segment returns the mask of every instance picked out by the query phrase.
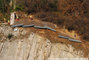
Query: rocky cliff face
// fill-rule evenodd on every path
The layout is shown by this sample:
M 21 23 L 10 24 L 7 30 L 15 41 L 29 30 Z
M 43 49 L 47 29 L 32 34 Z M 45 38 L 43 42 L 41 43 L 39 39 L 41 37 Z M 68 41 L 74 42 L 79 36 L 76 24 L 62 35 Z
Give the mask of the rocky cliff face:
M 69 44 L 70 45 L 66 45 L 61 43 L 51 43 L 49 39 L 47 38 L 45 38 L 36 33 L 32 32 L 31 31 L 28 35 L 28 37 L 20 38 L 19 34 L 20 35 L 25 35 L 26 31 L 27 30 L 24 30 L 20 32 L 20 28 L 18 31 L 13 31 L 13 29 L 9 27 L 8 31 L 9 29 L 9 31 L 6 36 L 9 34 L 11 33 L 15 36 L 11 39 L 11 41 L 6 37 L 6 39 L 2 39 L 5 41 L 2 42 L 1 40 L 0 45 L 0 60 L 51 60 L 51 58 L 84 58 L 84 52 L 83 54 L 82 50 L 76 50 L 73 46 Z M 0 31 L 3 32 L 1 31 L 6 31 L 2 33 L 4 34 L 7 30 L 4 30 L 6 29 L 6 26 L 5 29 L 3 30 L 1 29 Z

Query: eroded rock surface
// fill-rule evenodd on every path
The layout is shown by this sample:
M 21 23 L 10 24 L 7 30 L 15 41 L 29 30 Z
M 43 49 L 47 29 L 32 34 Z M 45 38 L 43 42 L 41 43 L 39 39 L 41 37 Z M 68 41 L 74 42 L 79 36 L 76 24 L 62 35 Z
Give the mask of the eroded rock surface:
M 20 39 L 16 39 L 10 42 L 9 41 L 1 42 L 0 45 L 0 60 L 48 60 L 48 58 L 83 58 L 84 57 L 84 53 L 81 51 L 74 50 L 76 49 L 70 45 L 66 45 L 61 43 L 51 43 L 49 39 L 43 37 L 35 33 L 31 32 L 30 32 L 29 36 L 26 38 Z M 17 33 L 13 31 L 10 29 L 9 32 L 11 30 L 13 33 L 13 35 L 19 36 L 20 31 L 19 33 L 17 30 Z M 25 30 L 22 34 L 25 32 L 26 32 Z M 7 34 L 8 35 L 10 32 Z

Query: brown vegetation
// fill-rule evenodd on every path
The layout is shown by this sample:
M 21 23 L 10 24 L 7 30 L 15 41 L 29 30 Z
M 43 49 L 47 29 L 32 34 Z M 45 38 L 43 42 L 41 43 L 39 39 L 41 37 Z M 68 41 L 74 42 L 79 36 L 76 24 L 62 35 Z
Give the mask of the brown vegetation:
M 20 6 L 20 7 L 23 6 L 24 6 L 25 9 L 23 10 L 28 13 L 34 13 L 32 12 L 36 13 L 34 12 L 47 11 L 57 11 L 57 1 L 59 0 L 23 0 L 21 1 L 17 0 L 17 6 L 21 5 Z
M 66 26 L 64 27 L 70 31 L 74 30 L 83 37 L 80 37 L 84 39 L 84 40 L 88 40 L 89 42 L 89 27 L 88 29 L 89 25 L 89 20 L 87 19 L 71 19 L 64 16 L 59 16 L 59 15 L 55 13 L 51 13 L 47 12 L 49 13 L 45 12 L 47 13 L 44 12 L 36 14 L 36 17 L 39 18 L 40 18 L 40 20 L 48 22 L 51 22 L 58 25 L 58 26 L 63 28 L 63 26 Z
M 59 11 L 63 12 L 63 14 L 68 16 L 75 17 L 79 18 L 87 15 L 87 12 L 89 12 L 89 7 L 88 9 L 89 3 L 88 5 L 89 1 L 85 0 L 59 0 L 59 7 L 58 5 L 59 9 L 58 7 Z M 89 15 L 88 14 L 88 16 L 89 16 Z
M 89 3 L 88 5 L 89 1 L 87 0 L 24 0 L 22 1 L 17 1 L 17 4 L 21 2 L 22 4 L 23 6 L 24 4 L 25 9 L 23 10 L 29 14 L 29 13 L 37 13 L 36 18 L 37 17 L 40 18 L 41 18 L 42 21 L 45 21 L 54 23 L 61 27 L 65 26 L 67 30 L 68 29 L 70 31 L 74 30 L 81 35 L 83 39 L 88 40 L 89 40 L 89 27 L 88 29 L 89 25 L 89 19 L 88 21 L 89 17 Z M 53 12 L 57 12 L 58 13 L 53 13 Z M 39 12 L 38 14 L 37 12 Z
M 89 3 L 88 5 L 89 1 L 87 0 L 23 0 L 21 1 L 17 0 L 17 9 L 18 7 L 21 11 L 23 9 L 25 12 L 30 13 L 35 12 L 33 13 L 43 11 L 49 12 L 50 10 L 50 12 L 54 11 L 52 12 L 56 11 L 60 12 L 65 15 L 67 16 L 80 18 L 81 17 L 85 17 L 83 16 L 89 17 L 89 13 L 88 15 L 89 11 L 89 7 L 88 9 Z M 23 8 L 24 6 L 24 10 Z
M 3 15 L 4 14 L 0 13 L 0 24 L 3 20 Z
M 89 1 L 87 0 L 20 0 L 22 1 L 18 0 L 17 1 L 16 8 L 17 12 L 18 10 L 23 11 L 29 14 L 32 13 L 38 13 L 36 16 L 40 18 L 41 18 L 42 21 L 46 21 L 54 23 L 61 27 L 66 26 L 66 30 L 67 29 L 70 31 L 74 30 L 81 35 L 82 35 L 82 38 L 88 40 L 89 40 L 89 27 L 88 29 L 89 25 Z M 53 13 L 53 12 L 57 12 L 58 13 Z M 44 13 L 41 13 L 42 12 Z

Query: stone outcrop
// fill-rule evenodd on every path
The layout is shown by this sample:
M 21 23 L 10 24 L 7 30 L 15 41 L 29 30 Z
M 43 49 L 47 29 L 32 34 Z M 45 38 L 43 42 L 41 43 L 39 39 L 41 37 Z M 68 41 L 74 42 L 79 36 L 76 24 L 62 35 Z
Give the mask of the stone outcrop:
M 75 50 L 75 48 L 71 45 L 67 45 L 60 43 L 51 43 L 49 39 L 43 37 L 33 32 L 30 32 L 29 36 L 27 38 L 19 39 L 15 39 L 11 41 L 11 42 L 7 40 L 8 41 L 2 42 L 0 44 L 0 60 L 51 60 L 51 58 L 84 58 L 84 54 L 81 49 L 80 51 Z M 19 36 L 19 33 L 21 32 L 18 32 L 19 30 L 16 32 L 12 31 L 13 33 L 13 35 Z M 25 34 L 27 32 L 25 31 L 21 34 Z M 12 30 L 11 28 L 9 31 Z

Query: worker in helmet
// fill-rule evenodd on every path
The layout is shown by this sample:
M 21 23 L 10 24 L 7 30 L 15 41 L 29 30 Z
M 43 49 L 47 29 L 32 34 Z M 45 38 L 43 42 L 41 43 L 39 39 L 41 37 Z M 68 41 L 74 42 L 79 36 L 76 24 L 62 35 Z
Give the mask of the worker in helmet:
M 16 21 L 19 21 L 19 17 L 17 15 L 16 17 Z

